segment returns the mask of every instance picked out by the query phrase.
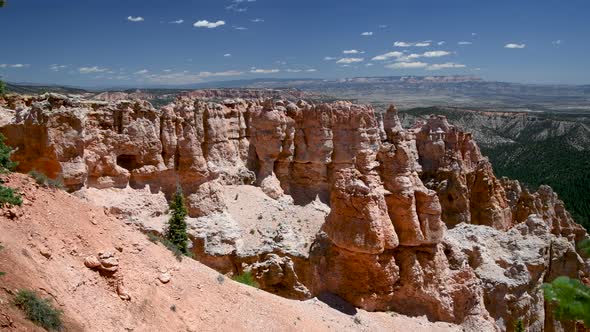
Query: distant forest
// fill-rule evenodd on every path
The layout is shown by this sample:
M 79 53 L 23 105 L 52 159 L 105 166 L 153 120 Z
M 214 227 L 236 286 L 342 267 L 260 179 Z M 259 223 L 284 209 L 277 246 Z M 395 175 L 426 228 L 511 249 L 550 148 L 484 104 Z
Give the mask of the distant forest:
M 497 175 L 519 180 L 534 191 L 539 185 L 544 184 L 550 185 L 564 202 L 568 210 L 576 221 L 590 231 L 590 152 L 577 150 L 565 142 L 564 138 L 553 138 L 540 142 L 530 142 L 526 144 L 516 144 L 502 145 L 492 148 L 482 148 L 482 153 L 488 156 Z

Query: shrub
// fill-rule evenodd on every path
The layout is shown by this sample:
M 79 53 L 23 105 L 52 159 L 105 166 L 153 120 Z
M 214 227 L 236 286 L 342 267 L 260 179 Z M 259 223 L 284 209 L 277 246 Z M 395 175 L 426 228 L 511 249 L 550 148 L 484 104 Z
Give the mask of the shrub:
M 18 164 L 18 163 L 11 161 L 10 157 L 12 150 L 13 149 L 5 144 L 6 137 L 0 133 L 0 172 L 2 173 L 6 173 L 12 171 Z
M 64 186 L 63 181 L 61 177 L 57 177 L 56 179 L 52 179 L 43 173 L 36 170 L 32 170 L 32 171 L 28 173 L 36 182 L 38 184 L 42 186 L 47 187 L 59 189 L 64 189 Z
M 61 317 L 62 311 L 55 308 L 49 300 L 40 298 L 35 292 L 22 289 L 17 292 L 14 302 L 14 304 L 24 311 L 26 315 L 26 317 L 34 323 L 48 330 L 60 330 L 62 327 Z
M 233 280 L 238 282 L 252 287 L 259 288 L 260 286 L 256 280 L 254 278 L 251 272 L 247 271 L 232 278 Z
M 187 244 L 188 240 L 186 218 L 188 214 L 181 187 L 178 184 L 177 190 L 170 204 L 170 208 L 171 216 L 168 222 L 165 234 L 166 239 L 170 242 L 183 254 L 188 254 L 188 248 Z
M 22 205 L 22 200 L 21 196 L 17 193 L 11 188 L 10 188 L 0 185 L 0 207 L 3 207 L 7 205 L 15 205 L 19 206 Z
M 4 96 L 6 93 L 6 84 L 2 81 L 0 79 L 0 97 Z M 0 0 L 0 7 L 2 7 L 1 3 L 2 4 L 3 3 L 2 0 Z
M 12 149 L 4 143 L 6 138 L 0 133 L 0 173 L 8 173 L 14 169 L 18 164 L 10 160 Z M 15 193 L 13 189 L 4 186 L 0 184 L 0 207 L 3 207 L 7 205 L 16 205 L 20 206 L 22 203 L 22 199 L 18 193 Z
M 514 332 L 526 332 L 522 319 L 519 319 L 515 322 L 514 327 Z

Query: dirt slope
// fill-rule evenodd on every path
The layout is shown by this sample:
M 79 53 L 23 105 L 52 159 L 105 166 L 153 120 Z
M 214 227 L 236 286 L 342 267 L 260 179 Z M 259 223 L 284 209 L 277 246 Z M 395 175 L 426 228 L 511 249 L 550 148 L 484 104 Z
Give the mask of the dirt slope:
M 103 208 L 98 208 L 62 191 L 40 188 L 25 175 L 13 174 L 6 179 L 7 185 L 18 189 L 23 195 L 23 207 L 0 210 L 0 241 L 5 248 L 0 253 L 0 270 L 8 273 L 0 279 L 0 330 L 17 331 L 30 331 L 41 330 L 25 320 L 21 312 L 10 304 L 15 289 L 26 288 L 35 290 L 44 297 L 52 297 L 56 305 L 64 311 L 66 331 L 322 331 L 326 330 L 343 331 L 461 331 L 459 327 L 445 323 L 430 323 L 424 318 L 411 318 L 395 314 L 381 313 L 370 313 L 352 308 L 339 311 L 316 299 L 303 302 L 285 299 L 235 282 L 190 258 L 179 263 L 168 250 L 151 242 L 138 230 L 105 213 Z M 83 265 L 85 258 L 100 252 L 113 252 L 119 264 L 118 274 L 124 285 L 124 291 L 132 298 L 128 301 L 122 300 L 117 294 L 114 278 L 105 277 Z M 164 285 L 158 277 L 167 273 L 172 279 Z

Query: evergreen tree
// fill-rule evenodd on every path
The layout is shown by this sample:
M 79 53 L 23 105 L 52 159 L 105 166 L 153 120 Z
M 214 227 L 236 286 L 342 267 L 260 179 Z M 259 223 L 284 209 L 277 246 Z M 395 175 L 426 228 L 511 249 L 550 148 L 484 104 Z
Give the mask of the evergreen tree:
M 0 96 L 4 96 L 6 93 L 6 85 L 1 79 L 0 81 Z
M 187 240 L 188 242 L 186 218 L 188 214 L 185 203 L 185 200 L 182 192 L 182 188 L 178 184 L 177 190 L 170 204 L 171 216 L 168 222 L 166 233 L 166 238 L 173 244 L 184 254 L 188 254 Z
M 515 324 L 514 327 L 514 332 L 526 332 L 526 330 L 523 323 L 522 319 L 518 319 Z
M 590 327 L 590 288 L 579 282 L 581 281 L 562 276 L 554 280 L 552 283 L 543 285 L 544 294 L 547 301 L 552 302 L 556 305 L 555 310 L 556 317 L 560 320 L 579 320 L 583 321 L 586 327 Z

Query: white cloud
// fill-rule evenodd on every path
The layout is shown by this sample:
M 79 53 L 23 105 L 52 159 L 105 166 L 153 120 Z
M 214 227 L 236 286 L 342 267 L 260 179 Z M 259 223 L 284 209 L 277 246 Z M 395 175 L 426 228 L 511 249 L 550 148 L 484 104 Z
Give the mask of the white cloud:
M 420 54 L 414 53 L 407 55 L 403 53 L 399 52 L 393 52 L 373 58 L 373 60 L 387 60 L 388 58 L 395 57 L 397 62 L 411 62 L 416 59 L 423 58 L 432 58 L 446 56 L 451 54 L 451 52 L 439 50 L 435 51 L 428 51 Z M 391 55 L 389 57 L 386 55 Z
M 391 58 L 398 58 L 403 56 L 403 54 L 402 52 L 392 51 L 394 52 L 389 52 L 384 54 L 373 57 L 372 60 L 377 61 L 383 61 L 387 60 Z
M 370 66 L 373 66 L 373 63 L 368 63 L 364 65 L 368 67 Z
M 412 43 L 409 43 L 400 41 L 396 41 L 394 44 L 395 47 L 411 47 L 412 45 Z
M 352 50 L 343 50 L 342 53 L 345 54 L 361 54 L 365 52 L 363 51 L 359 51 L 355 49 L 350 49 Z
M 233 3 L 225 7 L 226 10 L 229 10 L 237 12 L 243 12 L 247 11 L 247 8 L 245 7 L 240 7 L 239 5 L 244 2 L 254 2 L 252 1 L 236 1 L 234 0 Z
M 476 36 L 478 34 L 473 32 L 471 34 L 472 36 Z
M 341 64 L 348 64 L 360 62 L 364 61 L 364 58 L 342 58 L 337 61 L 336 62 L 336 63 Z
M 199 20 L 193 24 L 194 27 L 203 28 L 214 28 L 225 25 L 225 21 L 221 20 L 219 20 L 215 22 L 210 22 L 206 20 Z
M 240 26 L 234 26 L 232 27 L 236 30 L 240 30 L 242 31 L 244 30 L 248 30 L 248 28 Z
M 562 44 L 562 40 L 554 40 L 553 42 L 552 40 L 552 45 L 557 46 L 561 45 Z
M 388 26 L 384 24 L 382 24 L 377 27 L 384 29 L 382 28 L 387 28 Z
M 317 69 L 311 68 L 310 69 L 306 69 L 305 72 L 317 72 Z
M 467 67 L 463 64 L 461 64 L 449 62 L 448 63 L 436 64 L 429 65 L 426 69 L 429 70 L 435 70 L 448 69 L 459 68 L 463 68 Z
M 96 73 L 105 72 L 109 70 L 108 68 L 101 68 L 97 66 L 92 66 L 94 67 L 81 67 L 78 69 L 81 74 L 85 74 Z
M 426 47 L 430 46 L 431 42 L 432 41 L 427 41 L 412 43 L 410 42 L 396 41 L 394 44 L 395 47 Z
M 297 73 L 303 71 L 299 69 L 286 69 L 286 72 L 293 73 Z
M 423 62 L 397 62 L 399 63 L 389 64 L 385 66 L 386 68 L 397 69 L 406 69 L 419 68 L 423 68 L 428 66 L 428 64 Z
M 144 69 L 140 70 L 134 73 L 137 75 L 143 75 L 148 73 L 149 71 L 147 69 Z
M 461 45 L 471 45 L 472 43 L 473 42 L 465 41 L 460 41 L 456 44 Z
M 168 22 L 171 24 L 180 24 L 184 23 L 184 20 L 183 19 L 179 19 L 177 20 Z
M 437 45 L 441 46 L 445 44 L 447 42 L 443 41 L 439 41 L 438 43 L 437 41 Z
M 264 22 L 264 20 L 259 18 L 254 18 L 256 19 L 252 19 L 251 22 L 256 23 L 260 23 Z
M 0 68 L 25 68 L 31 66 L 28 64 L 0 64 Z
M 266 74 L 277 73 L 281 71 L 278 69 L 262 69 L 252 68 L 254 69 L 250 70 L 250 73 L 259 74 Z
M 140 22 L 144 21 L 144 18 L 140 16 L 135 16 L 137 17 L 132 16 L 128 16 L 127 19 L 128 21 L 135 22 Z
M 209 77 L 231 76 L 238 76 L 243 74 L 244 73 L 240 71 L 231 70 L 227 71 L 217 72 L 212 72 L 204 71 L 206 72 L 201 72 L 198 74 L 199 76 L 204 78 Z
M 67 67 L 67 65 L 63 65 L 53 64 L 49 66 L 50 70 L 58 72 L 56 71 L 58 71 L 62 69 L 68 68 Z
M 526 47 L 526 44 L 509 43 L 505 45 L 504 44 L 504 48 L 513 49 L 522 49 Z
M 230 57 L 233 55 L 229 53 L 227 53 L 222 56 L 226 57 Z
M 432 51 L 424 52 L 422 55 L 422 57 L 426 57 L 430 58 L 435 57 L 439 57 L 446 56 L 451 54 L 451 52 L 446 51 L 442 51 L 438 50 L 440 51 Z
M 372 36 L 373 34 L 373 32 L 367 31 L 369 32 L 364 32 L 360 34 L 363 36 Z
M 325 57 L 324 58 L 325 61 L 330 61 L 335 60 L 338 58 L 334 57 L 327 56 Z

